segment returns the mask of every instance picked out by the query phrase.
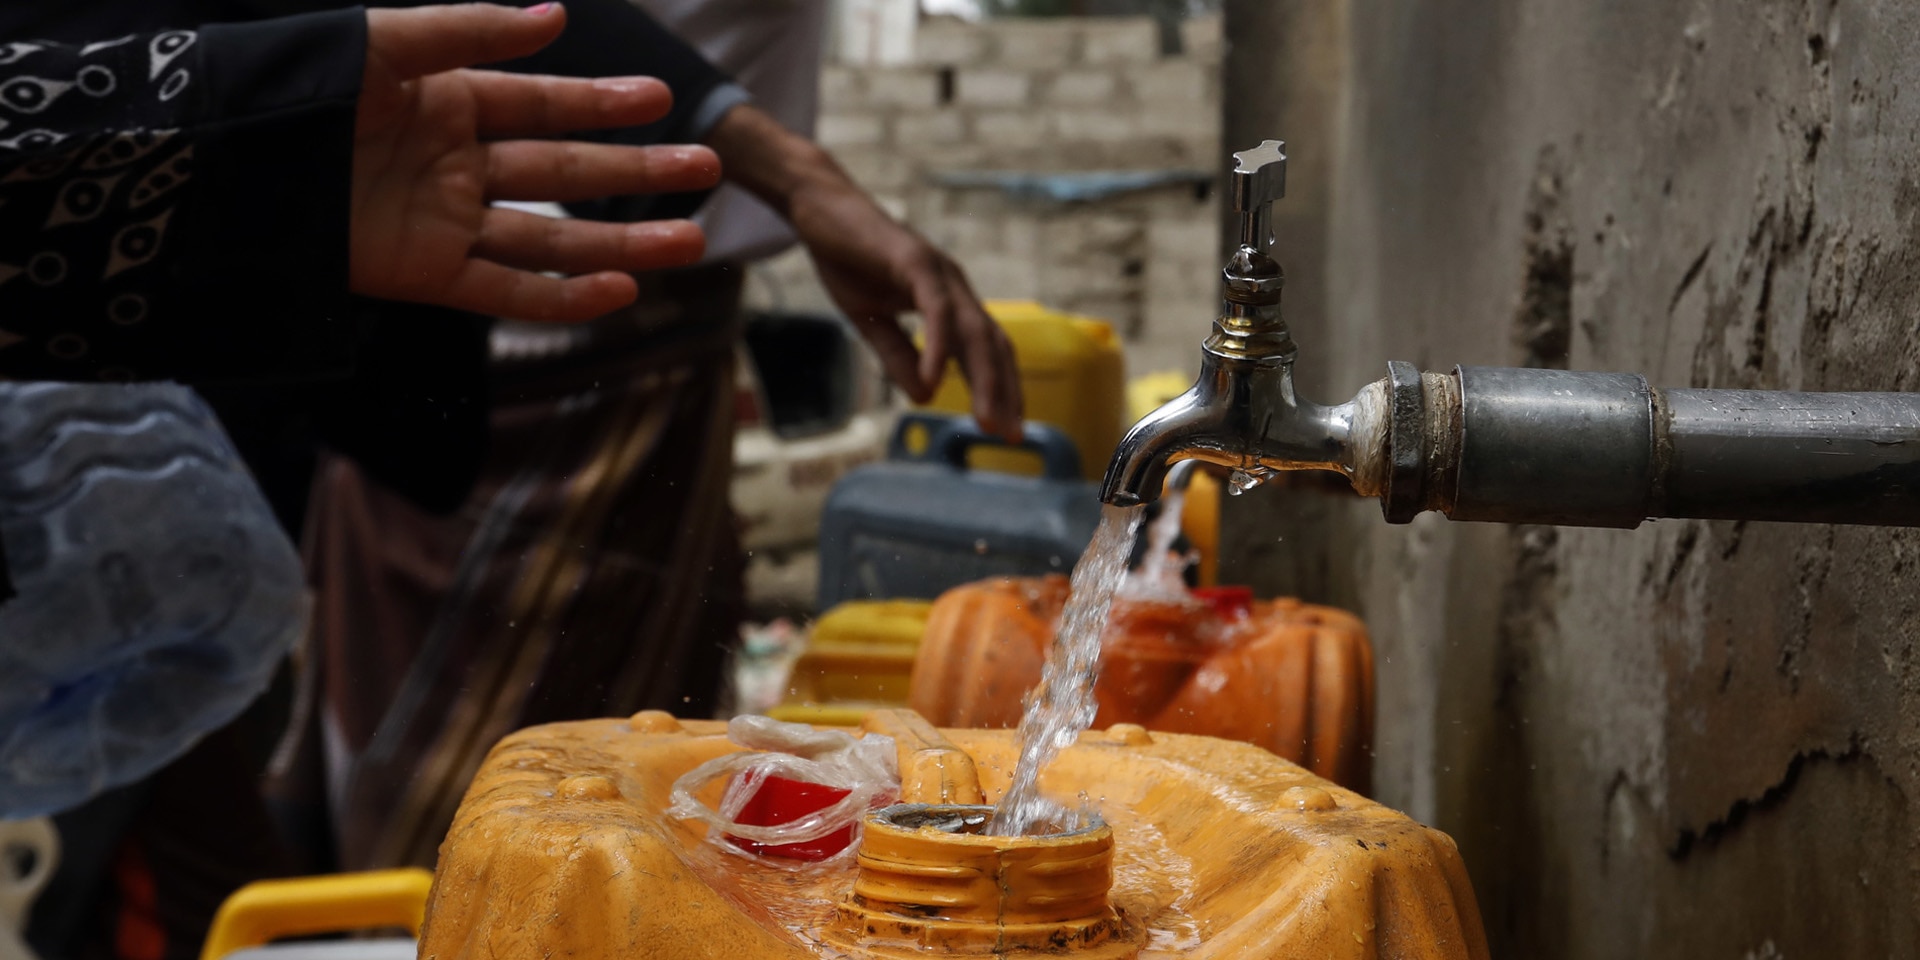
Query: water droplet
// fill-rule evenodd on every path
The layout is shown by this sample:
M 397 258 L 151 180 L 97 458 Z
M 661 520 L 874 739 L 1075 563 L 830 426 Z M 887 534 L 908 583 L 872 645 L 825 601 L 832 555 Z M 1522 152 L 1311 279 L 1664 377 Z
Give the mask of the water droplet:
M 1274 476 L 1275 471 L 1265 467 L 1256 465 L 1250 468 L 1234 469 L 1229 478 L 1230 494 L 1237 495 L 1258 486 Z
M 989 548 L 987 540 L 983 538 L 975 540 L 974 547 L 976 553 L 983 555 L 987 553 Z

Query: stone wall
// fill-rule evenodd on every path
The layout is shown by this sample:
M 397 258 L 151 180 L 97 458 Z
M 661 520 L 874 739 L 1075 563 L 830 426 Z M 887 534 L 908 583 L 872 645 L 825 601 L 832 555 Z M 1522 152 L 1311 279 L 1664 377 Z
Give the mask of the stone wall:
M 1920 386 L 1920 97 L 1920 7 L 1860 0 L 1230 0 L 1229 131 L 1235 139 L 1279 125 L 1300 164 L 1290 175 L 1289 298 L 1311 397 L 1342 400 L 1397 358 L 1424 366 L 1531 363 L 1642 372 L 1663 385 L 1896 391 Z M 1373 628 L 1379 663 L 1378 795 L 1455 835 L 1473 874 L 1497 957 L 1894 957 L 1920 954 L 1920 536 L 1911 530 L 1667 520 L 1625 532 L 1454 524 L 1430 515 L 1406 527 L 1383 524 L 1377 504 L 1276 488 L 1226 502 L 1227 575 L 1357 608 Z
M 1217 204 L 1210 178 L 1221 166 L 1218 70 L 1222 48 L 1218 16 L 1185 23 L 1178 53 L 1166 55 L 1160 29 L 1150 17 L 925 21 L 916 32 L 914 62 L 902 66 L 830 65 L 823 74 L 818 137 L 857 181 L 960 261 L 983 297 L 1028 299 L 1112 321 L 1127 340 L 1132 371 L 1194 367 L 1194 347 L 1217 298 Z M 982 173 L 1066 174 L 1095 172 L 1185 172 L 1180 182 L 1075 203 L 1039 199 L 978 182 Z M 802 252 L 795 251 L 757 270 L 749 295 L 757 302 L 816 308 L 826 304 Z

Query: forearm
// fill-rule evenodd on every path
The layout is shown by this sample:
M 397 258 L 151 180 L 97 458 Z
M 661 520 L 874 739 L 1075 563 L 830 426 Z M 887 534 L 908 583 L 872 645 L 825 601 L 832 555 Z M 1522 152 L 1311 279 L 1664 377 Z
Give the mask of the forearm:
M 851 180 L 827 152 L 805 138 L 790 131 L 765 112 L 747 103 L 731 109 L 714 128 L 705 141 L 720 156 L 724 178 L 742 187 L 792 222 L 794 195 L 809 187 L 831 186 L 857 189 Z

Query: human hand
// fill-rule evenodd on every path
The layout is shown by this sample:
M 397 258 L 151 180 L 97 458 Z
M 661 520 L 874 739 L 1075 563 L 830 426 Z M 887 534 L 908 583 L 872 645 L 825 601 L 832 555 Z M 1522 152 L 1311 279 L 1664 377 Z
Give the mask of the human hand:
M 1022 396 L 1013 350 L 1003 331 L 989 316 L 957 263 L 885 212 L 818 147 L 792 133 L 759 109 L 745 104 L 728 112 L 707 140 L 726 162 L 728 175 L 783 214 L 809 252 L 827 292 L 875 350 L 891 378 L 918 403 L 932 398 L 950 358 L 956 358 L 971 387 L 973 416 L 987 430 L 1016 442 L 1021 435 Z M 923 318 L 924 349 L 917 348 L 898 318 L 904 311 L 917 311 Z
M 704 236 L 689 220 L 620 224 L 555 219 L 488 206 L 494 200 L 572 201 L 611 195 L 706 189 L 719 181 L 719 158 L 705 146 L 636 147 L 502 138 L 552 135 L 574 130 L 643 124 L 664 117 L 672 101 L 665 84 L 650 78 L 571 79 L 462 69 L 528 55 L 555 39 L 566 24 L 561 6 L 551 3 L 527 9 L 482 4 L 368 10 L 368 52 L 355 136 L 349 278 L 352 292 L 382 298 L 427 303 L 516 319 L 570 321 L 593 319 L 633 302 L 638 290 L 629 272 L 693 264 L 704 251 Z M 542 275 L 542 271 L 576 274 L 563 278 Z
M 950 357 L 956 358 L 972 390 L 972 415 L 986 430 L 1016 443 L 1021 435 L 1022 395 L 1013 349 L 1002 329 L 989 317 L 958 264 L 923 238 L 892 218 L 855 184 L 822 181 L 797 190 L 792 200 L 793 228 L 811 256 L 826 291 L 872 345 L 892 379 L 917 402 L 927 402 L 937 388 Z M 922 315 L 924 348 L 917 348 L 898 316 L 909 309 Z

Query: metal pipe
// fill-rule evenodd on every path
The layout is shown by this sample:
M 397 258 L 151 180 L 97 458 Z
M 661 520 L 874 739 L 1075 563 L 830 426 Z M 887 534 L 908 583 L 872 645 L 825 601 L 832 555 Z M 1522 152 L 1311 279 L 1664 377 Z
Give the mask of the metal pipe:
M 1390 460 L 1416 460 L 1425 466 L 1418 474 L 1396 475 L 1381 495 L 1390 520 L 1404 521 L 1422 510 L 1440 510 L 1452 519 L 1632 528 L 1647 518 L 1698 518 L 1920 526 L 1920 393 L 1825 393 L 1651 388 L 1640 375 L 1501 368 L 1458 368 L 1450 375 L 1423 374 L 1421 399 L 1438 393 L 1440 403 L 1396 407 L 1376 431 L 1386 435 Z M 1430 389 L 1436 375 L 1454 381 L 1457 392 Z
M 1457 520 L 1631 528 L 1652 517 L 1920 526 L 1920 393 L 1817 393 L 1653 388 L 1639 375 L 1518 368 L 1460 367 L 1446 374 L 1420 372 L 1401 362 L 1348 403 L 1329 407 L 1299 400 L 1292 391 L 1290 364 L 1279 364 L 1256 375 L 1209 355 L 1200 384 L 1130 430 L 1117 452 L 1102 492 L 1108 503 L 1136 503 L 1155 498 L 1167 463 L 1194 458 L 1233 467 L 1258 478 L 1276 470 L 1328 469 L 1346 475 L 1359 493 L 1380 497 L 1388 521 L 1404 522 L 1429 509 Z
M 1419 460 L 1432 461 L 1421 476 L 1431 478 L 1431 486 L 1417 495 L 1422 509 L 1439 509 L 1452 518 L 1464 520 L 1632 527 L 1645 518 L 1652 475 L 1653 424 L 1650 390 L 1644 378 L 1635 375 L 1515 368 L 1458 368 L 1453 375 L 1458 387 L 1448 400 L 1427 409 L 1420 438 L 1453 436 L 1453 442 L 1422 450 Z M 1395 520 L 1409 520 L 1403 487 Z
M 1665 390 L 1665 481 L 1656 516 L 1920 526 L 1920 395 L 1900 393 L 1790 393 L 1724 390 Z

